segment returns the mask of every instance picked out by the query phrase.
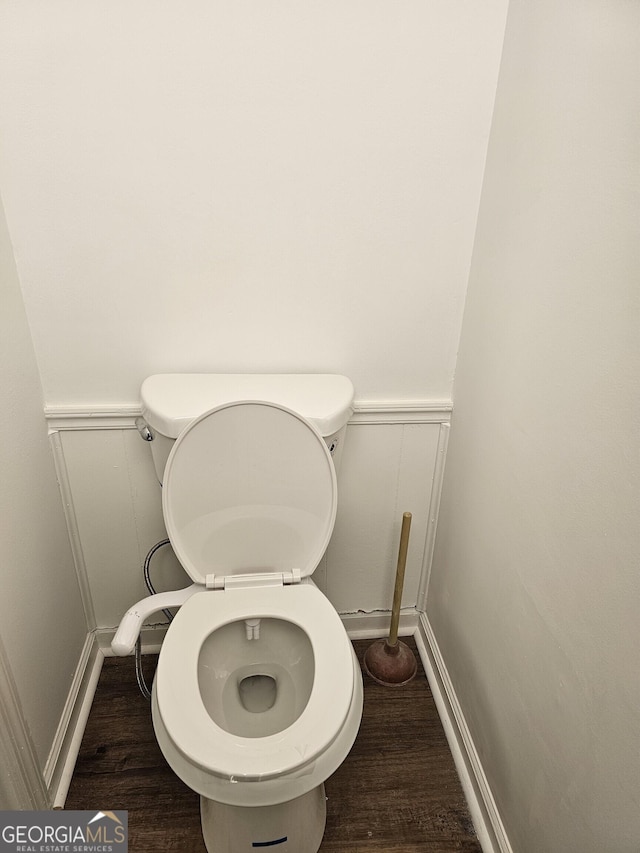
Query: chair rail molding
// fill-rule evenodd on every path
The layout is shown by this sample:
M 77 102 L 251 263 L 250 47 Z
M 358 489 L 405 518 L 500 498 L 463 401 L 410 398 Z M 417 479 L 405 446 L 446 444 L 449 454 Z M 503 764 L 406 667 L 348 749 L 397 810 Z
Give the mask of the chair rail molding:
M 373 401 L 361 400 L 354 403 L 350 424 L 436 423 L 449 423 L 453 406 L 451 400 L 380 400 Z M 95 405 L 89 406 L 63 405 L 54 404 L 45 406 L 45 415 L 50 431 L 80 430 L 129 429 L 136 428 L 135 420 L 143 414 L 138 404 Z

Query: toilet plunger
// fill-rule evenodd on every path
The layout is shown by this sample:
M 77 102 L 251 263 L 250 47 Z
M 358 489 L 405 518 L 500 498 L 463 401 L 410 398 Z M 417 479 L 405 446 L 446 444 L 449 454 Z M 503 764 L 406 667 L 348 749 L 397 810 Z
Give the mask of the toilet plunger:
M 367 650 L 364 657 L 364 671 L 377 682 L 385 686 L 401 686 L 409 682 L 417 673 L 417 663 L 412 650 L 404 643 L 398 640 L 398 627 L 410 528 L 412 516 L 410 512 L 404 512 L 403 516 L 390 628 L 389 638 L 376 640 Z

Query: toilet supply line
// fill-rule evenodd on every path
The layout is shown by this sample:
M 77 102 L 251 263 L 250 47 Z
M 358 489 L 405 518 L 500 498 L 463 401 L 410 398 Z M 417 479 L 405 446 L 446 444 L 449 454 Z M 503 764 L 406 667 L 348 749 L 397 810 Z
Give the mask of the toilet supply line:
M 156 594 L 156 590 L 153 585 L 150 574 L 150 568 L 151 560 L 156 552 L 162 547 L 170 545 L 170 541 L 168 537 L 156 543 L 150 550 L 147 555 L 144 562 L 143 569 L 144 578 L 147 588 L 151 594 Z M 163 613 L 169 622 L 173 620 L 173 615 L 169 609 L 163 609 Z
M 156 593 L 152 584 L 149 571 L 151 558 L 161 546 L 169 544 L 169 540 L 165 538 L 152 547 L 145 560 L 144 567 L 145 582 L 152 594 L 146 598 L 139 601 L 128 610 L 122 620 L 111 645 L 115 655 L 124 656 L 131 654 L 139 637 L 143 622 L 152 614 L 161 610 L 170 621 L 173 617 L 168 608 L 182 606 L 194 593 L 202 590 L 202 585 L 195 583 L 185 588 L 161 593 Z
M 136 641 L 135 650 L 135 666 L 136 680 L 140 691 L 145 698 L 151 700 L 151 691 L 145 680 L 142 663 L 142 647 L 141 634 L 139 633 Z M 151 560 L 156 552 L 162 547 L 170 545 L 170 540 L 166 538 L 156 543 L 149 551 L 145 559 L 143 566 L 143 571 L 145 583 L 151 595 L 156 595 L 156 590 L 151 580 L 150 571 Z M 173 619 L 173 613 L 168 609 L 161 610 L 170 623 Z M 152 440 L 153 436 L 151 436 L 145 440 Z

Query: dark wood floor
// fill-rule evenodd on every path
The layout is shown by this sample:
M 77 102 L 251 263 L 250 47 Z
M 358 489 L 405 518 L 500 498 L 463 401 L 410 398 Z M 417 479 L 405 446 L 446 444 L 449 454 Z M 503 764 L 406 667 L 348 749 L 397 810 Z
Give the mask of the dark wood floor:
M 363 719 L 358 738 L 345 762 L 326 783 L 328 821 L 320 853 L 454 853 L 481 853 L 448 746 L 422 666 L 413 682 L 401 688 L 384 688 L 364 674 L 365 695 Z M 71 809 L 129 810 L 129 853 L 159 853 L 163 851 L 205 853 L 199 822 L 199 797 L 172 774 L 157 745 L 150 717 L 149 703 L 138 693 L 133 658 L 107 658 L 104 664 L 92 710 L 89 718 L 65 807 Z M 143 660 L 150 684 L 155 658 L 147 655 Z M 354 641 L 360 660 L 371 641 Z

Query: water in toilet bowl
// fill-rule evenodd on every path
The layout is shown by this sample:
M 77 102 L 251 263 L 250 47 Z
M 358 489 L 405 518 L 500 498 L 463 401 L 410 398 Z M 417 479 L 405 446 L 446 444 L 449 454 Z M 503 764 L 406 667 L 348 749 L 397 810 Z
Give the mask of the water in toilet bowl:
M 312 647 L 307 635 L 298 625 L 279 619 L 263 618 L 258 639 L 248 639 L 244 620 L 239 620 L 222 626 L 210 634 L 201 647 L 198 662 L 198 680 L 203 703 L 211 719 L 226 732 L 244 737 L 265 737 L 283 730 L 298 718 L 306 706 L 310 696 L 314 678 L 314 659 Z
M 240 701 L 243 708 L 252 713 L 264 713 L 273 707 L 278 697 L 278 680 L 270 674 L 262 673 L 252 673 L 241 678 L 237 684 Z

